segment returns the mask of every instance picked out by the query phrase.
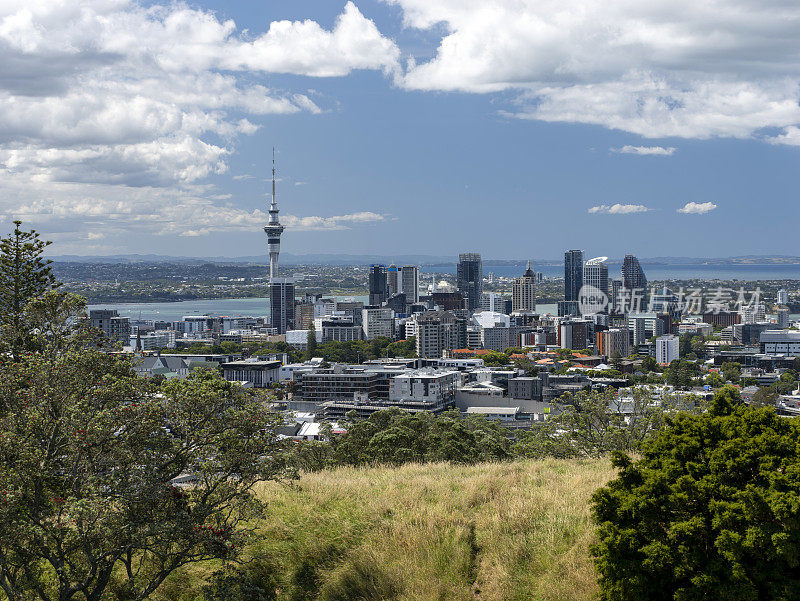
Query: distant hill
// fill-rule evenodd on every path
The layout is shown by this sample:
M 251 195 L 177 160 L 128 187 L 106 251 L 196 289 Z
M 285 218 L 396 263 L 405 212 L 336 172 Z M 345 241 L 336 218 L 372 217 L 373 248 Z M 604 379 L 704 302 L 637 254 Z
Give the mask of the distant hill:
M 175 263 L 198 264 L 210 262 L 219 263 L 245 263 L 268 264 L 267 254 L 261 255 L 233 257 L 218 256 L 198 257 L 177 256 L 146 254 L 119 254 L 121 255 L 98 256 L 76 255 L 55 255 L 48 258 L 58 262 L 103 263 Z M 305 264 L 360 265 L 375 263 L 395 264 L 399 265 L 408 264 L 415 265 L 454 262 L 458 258 L 427 255 L 407 255 L 381 256 L 334 254 L 314 254 L 294 255 L 290 253 L 281 253 L 281 263 L 289 265 Z
M 457 256 L 440 256 L 420 254 L 396 255 L 302 254 L 281 253 L 281 262 L 286 265 L 313 264 L 348 265 L 367 265 L 373 263 L 427 265 L 452 265 L 457 262 Z M 161 255 L 151 254 L 120 254 L 104 256 L 76 255 L 56 255 L 48 257 L 57 262 L 100 263 L 122 264 L 129 263 L 182 263 L 186 264 L 219 263 L 245 263 L 268 264 L 267 255 L 231 257 L 219 256 L 197 257 Z M 751 255 L 745 256 L 718 258 L 682 257 L 638 257 L 644 265 L 683 265 L 800 264 L 800 257 L 780 255 Z M 483 264 L 488 266 L 511 265 L 524 265 L 528 259 L 493 259 L 485 258 Z M 564 259 L 532 259 L 534 265 L 561 265 Z M 622 258 L 612 258 L 607 262 L 611 265 L 622 264 Z

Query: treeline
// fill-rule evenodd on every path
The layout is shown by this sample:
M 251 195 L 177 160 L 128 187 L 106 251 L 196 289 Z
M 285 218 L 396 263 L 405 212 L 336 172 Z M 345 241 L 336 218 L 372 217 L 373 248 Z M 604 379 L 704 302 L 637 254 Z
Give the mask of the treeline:
M 477 416 L 464 416 L 456 410 L 437 415 L 427 412 L 411 413 L 395 408 L 379 411 L 364 420 L 356 419 L 354 412 L 338 427 L 345 432 L 333 433 L 329 423 L 322 427 L 326 440 L 298 442 L 293 448 L 289 462 L 300 470 L 311 471 L 335 467 L 448 461 L 467 464 L 523 458 L 555 458 L 599 457 L 615 451 L 638 452 L 644 443 L 666 427 L 671 416 L 679 412 L 700 413 L 706 408 L 698 396 L 663 394 L 656 400 L 649 389 L 640 389 L 623 402 L 612 392 L 587 391 L 561 396 L 561 407 L 555 410 L 546 421 L 537 423 L 529 430 L 509 428 L 500 421 Z M 725 392 L 738 400 L 738 391 L 729 387 Z
M 340 425 L 346 432 L 332 435 L 330 423 L 322 428 L 328 440 L 301 442 L 294 447 L 291 462 L 302 470 L 311 471 L 339 466 L 398 465 L 409 462 L 420 463 L 446 461 L 457 463 L 473 463 L 508 459 L 512 457 L 510 433 L 497 422 L 475 417 L 462 417 L 460 413 L 452 411 L 437 415 L 428 412 L 412 413 L 393 408 L 374 413 L 366 420 L 349 420 Z
M 265 355 L 276 353 L 287 353 L 290 362 L 299 362 L 315 357 L 320 357 L 331 363 L 362 363 L 368 360 L 390 357 L 399 357 L 412 358 L 416 357 L 416 344 L 414 336 L 407 340 L 395 341 L 387 337 L 379 337 L 371 340 L 349 341 L 344 342 L 334 341 L 319 344 L 311 343 L 306 351 L 291 346 L 285 342 L 253 343 L 239 343 L 227 341 L 216 344 L 194 344 L 186 348 L 178 349 L 162 349 L 163 354 L 189 353 L 194 354 L 236 354 L 241 353 L 246 356 Z

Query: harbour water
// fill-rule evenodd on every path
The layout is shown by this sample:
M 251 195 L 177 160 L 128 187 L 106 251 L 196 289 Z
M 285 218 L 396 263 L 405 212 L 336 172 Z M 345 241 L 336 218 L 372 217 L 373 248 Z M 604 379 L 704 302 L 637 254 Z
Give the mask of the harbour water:
M 120 315 L 136 319 L 172 321 L 179 320 L 186 315 L 264 316 L 269 314 L 269 298 L 241 298 L 235 299 L 192 300 L 161 303 L 130 303 L 91 305 L 87 309 L 115 308 Z M 753 264 L 739 265 L 652 265 L 644 264 L 643 268 L 650 281 L 669 279 L 716 279 L 748 281 L 793 279 L 800 280 L 800 265 Z M 497 276 L 518 277 L 524 269 L 524 263 L 516 265 L 484 265 L 484 274 L 492 273 Z M 455 274 L 456 265 L 421 266 L 423 284 L 429 283 L 433 273 Z M 547 277 L 563 277 L 563 267 L 558 265 L 533 265 L 534 270 L 541 271 Z M 556 313 L 556 304 L 544 304 L 536 309 L 541 313 Z M 367 303 L 367 296 L 352 296 L 348 297 L 333 297 L 341 300 L 355 300 Z M 611 264 L 609 268 L 610 275 L 618 276 L 619 266 Z M 792 315 L 791 319 L 800 319 L 798 315 Z
M 760 264 L 716 265 L 694 264 L 684 265 L 650 264 L 643 263 L 643 268 L 649 281 L 656 281 L 670 279 L 706 279 L 739 280 L 743 281 L 800 279 L 800 264 Z M 518 277 L 525 269 L 524 262 L 514 265 L 490 265 L 484 264 L 483 269 L 485 275 L 492 273 L 497 276 L 510 277 Z M 545 277 L 563 277 L 563 265 L 538 265 L 532 264 L 534 271 L 541 271 Z M 421 266 L 421 272 L 425 274 L 439 273 L 456 274 L 456 264 Z M 609 273 L 610 277 L 620 277 L 620 264 L 609 263 Z
M 173 321 L 181 320 L 183 316 L 193 315 L 236 316 L 268 316 L 270 302 L 268 298 L 240 298 L 234 299 L 191 300 L 174 302 L 106 304 L 89 305 L 86 310 L 99 309 L 113 309 L 118 311 L 119 315 L 133 319 Z M 367 296 L 332 297 L 338 300 L 351 300 L 367 302 Z

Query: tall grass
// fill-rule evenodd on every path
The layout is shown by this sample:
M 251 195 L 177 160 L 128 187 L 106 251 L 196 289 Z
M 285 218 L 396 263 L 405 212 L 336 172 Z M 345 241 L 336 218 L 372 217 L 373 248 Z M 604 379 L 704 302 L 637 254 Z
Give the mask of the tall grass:
M 410 464 L 397 468 L 343 468 L 306 475 L 290 486 L 273 483 L 264 484 L 256 491 L 268 505 L 267 516 L 247 550 L 248 556 L 273 566 L 280 584 L 278 599 L 290 601 L 309 600 L 333 601 L 424 600 L 583 600 L 597 597 L 596 576 L 587 551 L 594 537 L 588 505 L 589 496 L 614 475 L 607 460 L 561 460 L 549 459 L 461 466 L 446 464 Z M 161 598 L 187 598 L 186 588 L 167 583 Z M 202 570 L 196 568 L 184 576 L 201 582 Z M 171 585 L 180 594 L 168 593 Z

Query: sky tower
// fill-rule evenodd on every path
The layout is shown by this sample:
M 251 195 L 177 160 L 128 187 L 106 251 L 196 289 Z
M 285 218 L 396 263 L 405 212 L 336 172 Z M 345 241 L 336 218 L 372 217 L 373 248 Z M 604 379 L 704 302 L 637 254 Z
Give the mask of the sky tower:
M 280 224 L 278 216 L 279 210 L 277 205 L 276 196 L 275 163 L 275 151 L 273 147 L 272 170 L 272 197 L 269 211 L 269 217 L 268 224 L 264 226 L 264 230 L 268 238 L 268 249 L 270 261 L 270 280 L 276 279 L 278 272 L 278 262 L 280 250 L 280 238 L 285 228 Z

